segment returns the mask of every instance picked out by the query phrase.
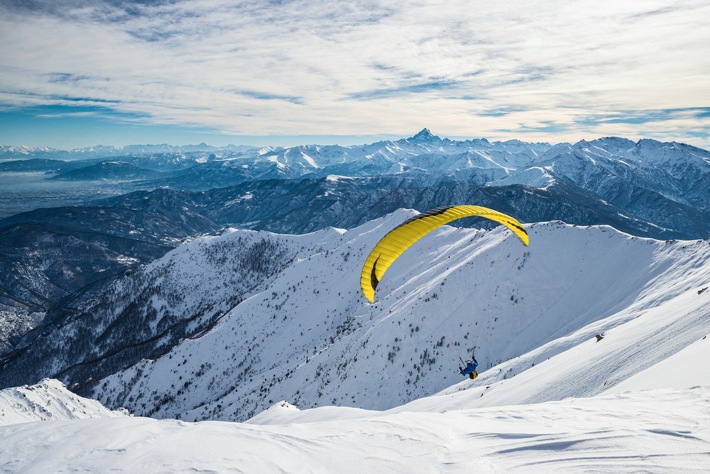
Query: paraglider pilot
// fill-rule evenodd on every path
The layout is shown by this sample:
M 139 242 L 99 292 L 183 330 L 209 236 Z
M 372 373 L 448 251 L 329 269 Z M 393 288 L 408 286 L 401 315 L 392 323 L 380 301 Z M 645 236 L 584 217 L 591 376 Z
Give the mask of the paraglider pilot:
M 466 362 L 466 367 L 460 369 L 460 373 L 464 376 L 468 375 L 472 380 L 476 378 L 478 374 L 476 370 L 478 363 L 474 355 L 472 359 L 468 359 Z

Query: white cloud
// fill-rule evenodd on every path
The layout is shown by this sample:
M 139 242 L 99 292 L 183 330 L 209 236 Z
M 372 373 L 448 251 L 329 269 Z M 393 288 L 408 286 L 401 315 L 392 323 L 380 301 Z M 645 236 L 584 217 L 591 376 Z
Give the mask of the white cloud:
M 406 134 L 425 126 L 445 135 L 513 138 L 513 130 L 558 123 L 534 137 L 551 141 L 634 131 L 634 124 L 593 127 L 583 118 L 595 114 L 710 106 L 710 32 L 704 20 L 710 16 L 710 4 L 703 1 L 553 1 L 486 2 L 482 1 L 258 1 L 194 0 L 148 6 L 115 0 L 102 3 L 78 2 L 61 15 L 46 9 L 7 8 L 0 17 L 0 88 L 2 104 L 24 106 L 29 96 L 52 102 L 53 98 L 87 98 L 118 102 L 106 104 L 119 111 L 146 115 L 153 122 L 206 126 L 237 134 Z M 664 122 L 664 135 L 694 142 L 684 135 L 689 120 Z M 695 118 L 694 133 L 710 134 L 710 119 Z M 515 110 L 509 114 L 489 114 L 494 111 Z

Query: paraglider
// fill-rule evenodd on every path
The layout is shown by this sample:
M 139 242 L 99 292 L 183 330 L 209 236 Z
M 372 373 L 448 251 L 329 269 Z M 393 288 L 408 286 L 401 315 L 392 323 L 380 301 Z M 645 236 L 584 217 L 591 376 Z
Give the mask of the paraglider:
M 464 376 L 468 376 L 472 380 L 477 378 L 478 374 L 476 370 L 478 365 L 478 364 L 474 354 L 473 358 L 466 361 L 466 366 L 462 368 L 459 368 L 459 373 Z
M 526 247 L 529 243 L 529 238 L 527 233 L 520 222 L 510 216 L 488 208 L 472 205 L 456 205 L 437 208 L 418 215 L 406 221 L 385 235 L 375 246 L 365 261 L 361 275 L 361 287 L 363 294 L 369 301 L 374 303 L 375 290 L 387 270 L 400 255 L 421 238 L 437 228 L 454 220 L 466 217 L 477 216 L 489 219 L 504 225 L 514 233 Z

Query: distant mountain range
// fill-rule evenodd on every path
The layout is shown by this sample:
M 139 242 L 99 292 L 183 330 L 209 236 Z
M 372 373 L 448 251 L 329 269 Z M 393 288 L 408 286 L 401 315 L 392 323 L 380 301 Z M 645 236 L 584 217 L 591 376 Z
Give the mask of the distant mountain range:
M 359 177 L 399 176 L 408 178 L 416 187 L 446 184 L 469 184 L 491 186 L 523 185 L 543 189 L 566 180 L 586 191 L 622 202 L 632 199 L 637 190 L 655 192 L 673 201 L 706 210 L 710 209 L 708 197 L 710 182 L 710 152 L 680 143 L 663 143 L 652 140 L 632 141 L 620 138 L 606 138 L 569 144 L 524 143 L 519 141 L 491 142 L 484 139 L 457 141 L 438 138 L 425 129 L 410 138 L 349 147 L 308 145 L 285 148 L 224 147 L 216 148 L 205 145 L 184 147 L 140 146 L 118 149 L 106 147 L 69 151 L 25 150 L 23 154 L 7 152 L 6 156 L 19 159 L 0 162 L 0 172 L 26 170 L 60 173 L 73 172 L 72 179 L 81 179 L 81 169 L 87 169 L 85 180 L 102 179 L 96 160 L 106 165 L 106 179 L 122 179 L 110 175 L 117 164 L 163 173 L 151 184 L 156 187 L 201 191 L 257 180 L 336 176 Z M 75 157 L 92 157 L 88 160 L 60 161 L 60 157 L 68 154 Z M 130 175 L 124 179 L 151 181 L 151 176 Z
M 222 152 L 236 152 L 253 149 L 255 147 L 230 145 L 226 147 L 214 147 L 204 144 L 179 146 L 163 144 L 159 145 L 131 145 L 123 147 L 107 146 L 103 145 L 66 150 L 47 147 L 9 146 L 0 146 L 0 161 L 7 160 L 30 159 L 78 160 L 101 159 L 124 156 L 139 156 L 169 154 L 181 154 Z

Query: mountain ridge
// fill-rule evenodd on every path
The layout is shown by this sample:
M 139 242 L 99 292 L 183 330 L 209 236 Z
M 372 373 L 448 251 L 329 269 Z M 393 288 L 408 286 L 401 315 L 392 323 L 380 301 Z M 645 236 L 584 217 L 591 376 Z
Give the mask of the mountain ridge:
M 358 285 L 361 260 L 379 235 L 414 214 L 402 210 L 349 231 L 326 229 L 311 234 L 289 235 L 237 230 L 224 236 L 197 239 L 121 280 L 53 331 L 25 343 L 23 352 L 5 360 L 0 376 L 2 386 L 26 382 L 29 368 L 45 376 L 58 376 L 81 394 L 97 397 L 109 407 L 125 406 L 143 416 L 244 420 L 281 398 L 305 407 L 329 403 L 377 409 L 388 408 L 441 389 L 458 379 L 452 365 L 475 349 L 483 370 L 500 365 L 501 372 L 482 378 L 485 383 L 502 380 L 524 370 L 529 358 L 512 365 L 503 363 L 541 347 L 534 357 L 546 359 L 565 349 L 556 339 L 567 337 L 576 343 L 628 323 L 647 308 L 698 288 L 707 279 L 708 241 L 662 242 L 623 234 L 609 227 L 576 227 L 559 223 L 527 224 L 532 246 L 527 251 L 501 228 L 488 230 L 445 227 L 407 252 L 380 283 L 376 305 L 363 305 Z M 236 261 L 249 262 L 257 270 L 270 261 L 271 248 L 284 248 L 282 263 L 255 280 L 246 292 L 236 290 L 239 281 L 248 282 Z M 577 315 L 550 333 L 550 327 L 570 313 Z M 180 329 L 167 338 L 161 332 L 170 327 Z M 666 296 L 649 298 L 643 295 L 662 290 Z M 145 338 L 138 346 L 128 339 L 137 337 Z M 253 244 L 262 249 L 249 258 Z M 141 344 L 150 349 L 136 352 Z M 439 321 L 431 310 L 445 318 Z M 98 322 L 90 315 L 102 315 Z

